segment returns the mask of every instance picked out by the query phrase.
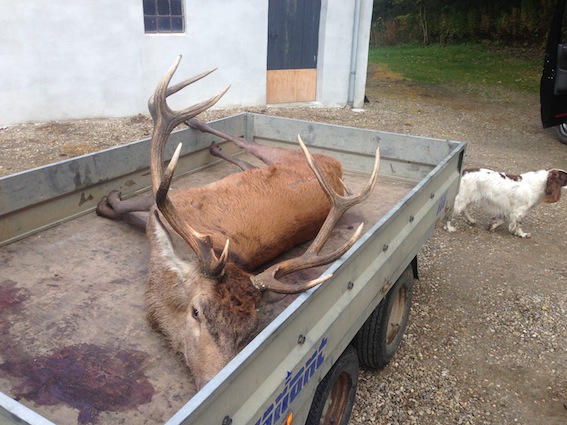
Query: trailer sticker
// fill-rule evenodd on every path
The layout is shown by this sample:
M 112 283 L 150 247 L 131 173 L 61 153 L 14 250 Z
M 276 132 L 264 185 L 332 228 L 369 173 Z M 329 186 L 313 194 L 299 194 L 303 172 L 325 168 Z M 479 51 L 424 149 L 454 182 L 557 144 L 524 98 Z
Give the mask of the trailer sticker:
M 443 223 L 442 222 L 446 212 L 446 205 L 448 197 L 448 190 L 444 192 L 444 193 L 439 201 L 435 220 L 434 227 L 436 229 L 441 228 Z
M 281 418 L 285 419 L 284 414 L 303 389 L 321 366 L 325 358 L 323 350 L 327 344 L 328 340 L 325 336 L 322 340 L 319 346 L 312 354 L 303 366 L 296 372 L 292 371 L 288 371 L 284 382 L 284 387 L 281 393 L 276 396 L 274 401 L 267 408 L 261 418 L 260 417 L 254 425 L 271 425 L 276 424 Z
M 440 213 L 445 209 L 445 207 L 448 195 L 448 191 L 445 191 L 445 192 L 441 197 L 439 202 L 436 216 L 439 217 Z

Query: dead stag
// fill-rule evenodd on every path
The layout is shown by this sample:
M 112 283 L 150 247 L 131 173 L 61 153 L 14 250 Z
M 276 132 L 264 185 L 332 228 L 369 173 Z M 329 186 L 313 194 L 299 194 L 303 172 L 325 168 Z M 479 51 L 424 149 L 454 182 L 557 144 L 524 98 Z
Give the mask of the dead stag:
M 300 150 L 271 147 L 221 133 L 193 118 L 216 103 L 227 89 L 207 100 L 179 111 L 172 111 L 167 104 L 167 97 L 209 74 L 209 71 L 168 88 L 170 81 L 180 62 L 179 56 L 161 81 L 149 101 L 149 109 L 154 121 L 151 149 L 152 194 L 141 198 L 122 201 L 118 192 L 113 191 L 98 204 L 97 214 L 111 218 L 123 218 L 138 226 L 145 226 L 151 249 L 151 255 L 146 296 L 149 322 L 168 337 L 174 350 L 183 353 L 199 390 L 256 335 L 258 327 L 257 305 L 267 291 L 288 294 L 303 292 L 326 280 L 329 276 L 290 285 L 279 280 L 284 275 L 333 262 L 352 246 L 361 233 L 362 223 L 347 243 L 333 252 L 323 255 L 319 253 L 340 217 L 347 209 L 368 197 L 376 182 L 379 158 L 377 149 L 374 169 L 367 185 L 359 194 L 353 195 L 342 184 L 342 166 L 338 160 L 323 154 L 311 155 L 299 137 Z M 183 122 L 197 129 L 215 134 L 231 141 L 266 164 L 266 167 L 254 167 L 241 161 L 226 157 L 244 170 L 207 185 L 169 192 L 169 187 L 179 154 L 179 146 L 168 167 L 164 171 L 163 150 L 172 130 Z M 254 270 L 293 247 L 314 239 L 303 255 L 274 264 L 258 274 L 253 274 Z M 173 240 L 179 236 L 191 249 L 197 258 L 183 259 L 175 250 Z M 148 220 L 141 219 L 136 211 L 149 211 Z M 223 156 L 213 145 L 211 154 Z

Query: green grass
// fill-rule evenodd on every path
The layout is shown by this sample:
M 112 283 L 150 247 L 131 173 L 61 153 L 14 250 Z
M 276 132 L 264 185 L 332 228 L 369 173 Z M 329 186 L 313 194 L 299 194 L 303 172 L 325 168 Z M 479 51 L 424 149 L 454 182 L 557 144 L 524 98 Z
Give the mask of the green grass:
M 371 48 L 369 54 L 369 61 L 387 65 L 390 69 L 406 78 L 420 82 L 437 84 L 452 83 L 483 86 L 488 88 L 493 87 L 498 87 L 528 92 L 537 92 L 539 88 L 539 82 L 543 59 L 543 53 L 538 50 L 514 49 L 494 49 L 478 44 L 463 44 L 459 45 L 433 45 L 427 46 L 405 45 L 383 48 Z

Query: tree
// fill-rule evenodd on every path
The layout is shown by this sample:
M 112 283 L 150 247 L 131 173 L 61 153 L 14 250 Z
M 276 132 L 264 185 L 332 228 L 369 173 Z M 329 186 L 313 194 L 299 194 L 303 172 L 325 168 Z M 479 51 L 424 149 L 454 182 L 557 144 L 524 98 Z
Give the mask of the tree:
M 394 43 L 413 41 L 420 41 L 426 45 L 430 42 L 477 41 L 481 40 L 515 42 L 539 45 L 545 42 L 550 19 L 555 5 L 555 0 L 478 0 L 474 2 L 464 2 L 457 0 L 374 0 L 373 23 L 373 43 Z

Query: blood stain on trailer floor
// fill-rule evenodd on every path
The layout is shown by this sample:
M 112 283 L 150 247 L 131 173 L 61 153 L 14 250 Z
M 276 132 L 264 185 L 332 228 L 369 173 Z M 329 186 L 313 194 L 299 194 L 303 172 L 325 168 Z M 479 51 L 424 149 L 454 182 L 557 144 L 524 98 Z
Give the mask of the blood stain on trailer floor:
M 62 402 L 79 410 L 78 423 L 83 424 L 95 423 L 99 411 L 122 411 L 134 409 L 141 404 L 149 403 L 154 395 L 154 389 L 140 367 L 147 361 L 147 355 L 141 352 L 132 350 L 114 351 L 92 344 L 80 344 L 65 347 L 48 356 L 32 357 L 7 361 L 0 365 L 0 369 L 24 381 L 12 390 L 17 400 L 25 398 L 39 405 L 55 405 Z
M 58 425 L 105 423 L 136 423 L 157 424 L 164 423 L 195 394 L 194 384 L 184 361 L 172 352 L 165 338 L 151 329 L 145 319 L 144 294 L 148 251 L 144 233 L 90 214 L 0 249 L 0 390 Z

